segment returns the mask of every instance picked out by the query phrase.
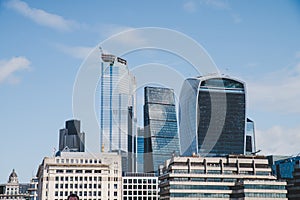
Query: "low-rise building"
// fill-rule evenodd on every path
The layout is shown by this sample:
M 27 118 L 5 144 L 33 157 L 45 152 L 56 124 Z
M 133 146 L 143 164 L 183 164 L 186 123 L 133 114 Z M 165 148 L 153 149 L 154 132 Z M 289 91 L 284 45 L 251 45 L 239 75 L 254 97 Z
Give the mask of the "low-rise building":
M 274 199 L 287 200 L 286 196 L 287 192 L 285 188 L 287 182 L 283 181 L 278 181 L 275 176 L 271 175 L 271 169 L 268 165 L 268 160 L 263 156 L 228 155 L 227 157 L 173 157 L 169 160 L 166 161 L 159 178 L 160 182 L 160 200 L 179 200 L 187 199 L 192 200 L 219 199 L 236 200 L 269 199 L 276 200 Z
M 29 198 L 28 187 L 29 189 L 29 184 L 23 184 L 19 183 L 18 177 L 15 171 L 16 170 L 13 170 L 9 177 L 7 184 L 4 184 L 0 186 L 0 199 L 11 200 L 24 200 Z
M 38 200 L 66 200 L 69 194 L 77 194 L 81 200 L 94 200 L 98 199 L 120 200 L 122 196 L 121 192 L 122 184 L 122 173 L 121 156 L 114 153 L 101 153 L 93 154 L 81 152 L 61 152 L 60 156 L 54 157 L 48 157 L 44 158 L 42 163 L 39 167 L 37 174 L 38 180 Z
M 123 179 L 123 200 L 158 200 L 159 198 L 158 181 L 158 177 L 153 173 L 128 173 L 128 172 L 124 174 Z

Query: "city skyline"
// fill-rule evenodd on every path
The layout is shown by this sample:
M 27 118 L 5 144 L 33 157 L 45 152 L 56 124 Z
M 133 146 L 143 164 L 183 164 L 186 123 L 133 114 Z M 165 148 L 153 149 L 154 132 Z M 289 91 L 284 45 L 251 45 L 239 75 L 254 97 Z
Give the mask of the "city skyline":
M 80 64 L 92 48 L 112 34 L 133 28 L 152 26 L 174 29 L 188 35 L 205 47 L 205 48 L 217 65 L 221 72 L 240 79 L 247 83 L 248 95 L 248 116 L 255 122 L 257 149 L 262 149 L 262 154 L 281 154 L 292 155 L 300 152 L 297 142 L 299 138 L 299 100 L 300 95 L 298 89 L 300 77 L 299 69 L 300 59 L 299 39 L 300 5 L 294 1 L 279 1 L 275 4 L 271 1 L 255 1 L 248 5 L 232 1 L 199 1 L 162 2 L 146 3 L 129 2 L 120 6 L 115 2 L 88 4 L 82 2 L 75 5 L 67 2 L 55 5 L 50 2 L 16 1 L 1 1 L 0 8 L 1 17 L 0 22 L 2 33 L 0 50 L 2 54 L 0 58 L 1 115 L 2 129 L 1 150 L 4 154 L 0 166 L 0 181 L 5 182 L 13 167 L 18 171 L 20 182 L 29 181 L 32 175 L 36 174 L 37 167 L 43 157 L 53 155 L 53 148 L 58 146 L 57 130 L 63 127 L 65 119 L 72 119 L 72 90 Z M 168 65 L 177 69 L 188 68 L 185 63 L 169 55 L 149 50 L 144 52 L 136 52 L 125 56 L 130 68 L 149 62 L 156 62 Z M 128 45 L 132 42 L 143 42 L 143 37 L 136 40 L 134 36 L 121 41 L 123 45 Z M 191 77 L 198 76 L 192 71 L 186 70 L 186 74 Z M 110 14 L 112 6 L 120 15 L 116 16 Z M 84 121 L 81 129 L 86 130 Z M 156 15 L 152 15 L 154 8 Z M 143 98 L 137 97 L 141 102 Z

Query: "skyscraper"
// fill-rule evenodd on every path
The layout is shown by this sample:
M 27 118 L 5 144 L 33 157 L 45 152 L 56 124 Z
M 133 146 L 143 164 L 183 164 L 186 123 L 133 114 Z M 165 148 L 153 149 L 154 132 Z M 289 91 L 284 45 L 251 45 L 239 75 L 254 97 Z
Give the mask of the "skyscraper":
M 252 119 L 247 118 L 246 127 L 246 131 L 245 148 L 246 154 L 252 154 L 256 152 L 255 137 L 255 132 L 254 121 L 250 120 Z
M 65 128 L 61 129 L 60 128 L 59 139 L 59 151 L 68 150 L 68 151 L 77 152 L 84 152 L 85 150 L 85 134 L 84 132 L 80 132 L 80 122 L 81 121 L 73 119 L 75 120 L 70 120 L 66 121 L 65 126 Z
M 179 102 L 179 120 L 180 134 L 181 154 L 188 156 L 194 154 L 209 155 L 244 154 L 245 148 L 245 133 L 246 119 L 245 115 L 246 111 L 245 84 L 238 80 L 226 77 L 214 76 L 202 76 L 195 78 L 190 78 L 185 81 L 182 87 Z
M 178 155 L 180 151 L 179 148 L 179 143 L 176 112 L 174 93 L 172 89 L 157 87 L 145 87 L 144 90 L 145 99 L 144 112 L 144 130 L 145 134 L 144 155 L 144 171 L 148 173 L 157 173 L 159 165 L 163 164 L 165 160 L 169 159 L 173 154 Z
M 144 172 L 144 128 L 138 128 L 137 135 L 137 172 Z
M 123 59 L 110 54 L 102 54 L 101 57 L 103 62 L 101 62 L 100 92 L 100 139 L 101 151 L 108 152 L 116 152 L 122 156 L 122 167 L 123 171 L 134 171 L 135 165 L 135 159 L 132 158 L 134 149 L 134 141 L 130 139 L 136 135 L 136 107 L 135 86 L 136 88 L 135 78 L 129 71 L 127 67 L 127 61 Z

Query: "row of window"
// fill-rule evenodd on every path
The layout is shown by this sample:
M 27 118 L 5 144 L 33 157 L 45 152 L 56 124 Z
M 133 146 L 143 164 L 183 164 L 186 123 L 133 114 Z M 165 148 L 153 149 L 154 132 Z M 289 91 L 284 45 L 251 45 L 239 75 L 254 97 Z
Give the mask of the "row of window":
M 95 192 L 97 191 L 92 192 L 92 191 L 87 192 L 89 191 L 80 191 L 77 193 L 76 191 L 72 192 L 66 192 L 68 191 L 62 192 L 63 191 L 59 192 L 56 191 L 55 194 L 56 198 L 58 196 L 62 197 L 63 196 L 67 196 L 71 194 L 76 194 L 81 197 L 93 196 L 96 197 L 101 196 L 102 192 L 101 194 L 101 191 Z M 114 197 L 118 196 L 118 192 L 114 191 L 116 192 L 113 192 L 113 196 L 116 196 Z M 108 192 L 108 196 L 110 196 L 110 192 Z
M 135 183 L 143 184 L 141 183 L 146 184 L 146 183 L 150 184 L 155 183 L 153 184 L 157 183 L 157 180 L 155 179 L 123 179 L 123 183 L 133 183 L 137 184 Z
M 81 189 L 83 188 L 85 189 L 89 188 L 90 189 L 101 189 L 101 184 L 55 184 L 55 188 L 58 189 L 74 189 L 72 188 L 79 189 L 77 188 Z M 118 184 L 114 184 L 114 189 L 117 189 L 118 188 Z M 108 187 L 110 187 L 110 184 L 108 184 Z
M 138 195 L 142 196 L 143 195 L 152 196 L 150 195 L 154 196 L 152 195 L 156 196 L 158 194 L 157 191 L 123 191 L 123 195 L 126 196 L 130 196 L 134 195 L 134 196 Z
M 61 158 L 63 159 L 56 159 L 56 163 L 58 163 L 65 164 L 63 163 L 72 164 L 101 164 L 101 160 L 99 159 L 65 159 Z
M 146 188 L 151 189 L 155 189 L 158 187 L 155 185 L 147 185 L 149 186 L 145 185 L 123 185 L 123 188 L 126 189 L 148 189 Z
M 83 176 L 78 177 L 77 176 L 75 177 L 71 177 L 73 176 L 69 177 L 67 176 L 63 177 L 65 176 L 57 177 L 59 176 L 55 177 L 55 181 L 99 181 L 99 182 L 103 180 L 102 177 L 85 177 L 87 176 L 81 177 Z M 117 181 L 120 179 L 117 177 L 107 177 L 107 181 Z
M 56 173 L 85 173 L 89 174 L 94 173 L 92 174 L 97 173 L 110 173 L 110 171 L 108 170 L 73 170 L 69 169 L 65 170 L 60 169 L 56 170 Z M 114 174 L 117 174 L 118 172 L 118 170 L 114 170 Z

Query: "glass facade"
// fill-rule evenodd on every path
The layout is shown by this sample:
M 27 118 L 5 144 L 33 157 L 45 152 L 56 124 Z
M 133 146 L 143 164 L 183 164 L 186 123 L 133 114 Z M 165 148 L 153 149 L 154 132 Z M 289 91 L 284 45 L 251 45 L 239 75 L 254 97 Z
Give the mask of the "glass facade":
M 142 128 L 138 128 L 137 145 L 137 172 L 144 172 L 144 129 Z
M 256 152 L 255 138 L 255 134 L 254 123 L 251 119 L 247 118 L 246 129 L 246 135 L 245 146 L 245 150 L 246 154 L 250 154 Z
M 64 129 L 60 129 L 59 134 L 59 151 L 65 151 L 80 152 L 84 152 L 85 150 L 85 134 L 84 132 L 80 132 L 80 121 L 78 120 L 69 120 L 65 122 L 65 127 Z
M 126 65 L 126 61 L 116 56 L 114 61 L 110 63 L 106 62 L 101 63 L 100 95 L 100 143 L 102 151 L 107 152 L 117 152 L 122 155 L 123 165 L 122 169 L 125 171 L 132 171 L 134 167 L 134 163 L 135 159 L 130 157 L 134 156 L 134 153 L 127 153 L 135 151 L 128 148 L 134 148 L 133 141 L 128 137 L 133 137 L 136 135 L 135 124 L 136 120 L 135 113 L 136 115 L 135 79 L 133 75 L 131 75 Z M 132 144 L 128 144 L 131 140 Z
M 230 78 L 212 77 L 199 77 L 192 79 L 188 79 L 185 81 L 180 94 L 179 121 L 180 132 L 181 154 L 186 156 L 191 155 L 194 153 L 202 155 L 215 155 L 238 154 L 244 154 L 245 150 L 245 128 L 246 120 L 245 116 L 246 110 L 246 104 L 244 83 Z
M 145 138 L 144 149 L 144 171 L 152 173 L 158 173 L 158 167 L 162 164 L 174 154 L 179 155 L 179 143 L 176 112 L 174 93 L 172 89 L 156 87 L 145 87 L 144 94 L 145 94 L 144 117 L 144 126 Z

